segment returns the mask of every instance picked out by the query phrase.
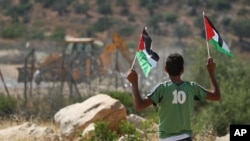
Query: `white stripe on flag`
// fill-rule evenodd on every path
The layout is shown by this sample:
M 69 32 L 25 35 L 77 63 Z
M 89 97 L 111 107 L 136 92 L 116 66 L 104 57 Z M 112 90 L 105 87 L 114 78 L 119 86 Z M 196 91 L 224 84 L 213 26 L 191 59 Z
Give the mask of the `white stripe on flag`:
M 218 44 L 219 40 L 219 37 L 216 31 L 214 30 L 213 29 L 214 34 L 213 38 Z M 227 45 L 224 41 L 223 39 L 222 47 L 225 51 L 230 52 L 230 51 Z
M 145 48 L 143 51 L 146 56 L 149 63 L 151 64 L 152 68 L 155 67 L 156 67 L 157 63 L 157 61 L 151 58 L 151 57 L 146 50 Z

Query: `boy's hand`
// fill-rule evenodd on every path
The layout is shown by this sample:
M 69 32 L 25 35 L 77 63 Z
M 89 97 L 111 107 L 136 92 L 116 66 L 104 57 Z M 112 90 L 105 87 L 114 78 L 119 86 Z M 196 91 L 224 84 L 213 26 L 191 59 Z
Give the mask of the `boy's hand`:
M 136 84 L 138 80 L 138 76 L 136 71 L 132 69 L 130 69 L 127 74 L 127 78 L 130 83 L 132 84 Z
M 216 67 L 216 63 L 214 62 L 212 57 L 209 57 L 207 61 L 207 69 L 209 73 L 215 72 L 214 71 Z

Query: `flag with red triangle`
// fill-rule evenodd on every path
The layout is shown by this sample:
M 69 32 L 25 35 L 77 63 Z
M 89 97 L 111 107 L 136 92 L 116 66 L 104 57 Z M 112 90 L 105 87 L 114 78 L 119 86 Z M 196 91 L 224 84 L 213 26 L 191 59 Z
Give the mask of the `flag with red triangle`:
M 206 34 L 206 38 L 207 42 L 208 42 L 214 46 L 218 51 L 231 57 L 233 57 L 233 54 L 232 53 L 225 42 L 221 37 L 219 33 L 210 20 L 204 15 L 204 23 Z
M 159 58 L 158 54 L 154 52 L 151 48 L 152 48 L 152 40 L 148 34 L 145 27 L 142 32 L 137 49 L 136 56 L 137 59 L 146 78 L 148 76 L 152 68 L 156 66 L 159 59 Z

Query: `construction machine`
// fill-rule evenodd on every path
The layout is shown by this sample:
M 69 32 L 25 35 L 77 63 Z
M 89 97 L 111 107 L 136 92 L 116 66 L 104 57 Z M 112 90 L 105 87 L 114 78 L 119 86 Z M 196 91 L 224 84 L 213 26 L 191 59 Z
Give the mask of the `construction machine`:
M 62 81 L 78 83 L 86 82 L 88 83 L 92 80 L 97 77 L 102 77 L 113 71 L 118 72 L 124 71 L 129 68 L 121 69 L 127 64 L 131 64 L 132 60 L 130 56 L 130 53 L 123 40 L 122 37 L 115 33 L 112 36 L 112 43 L 109 44 L 103 47 L 103 43 L 97 39 L 91 38 L 84 38 L 66 37 L 65 40 L 66 45 L 62 52 L 63 53 L 56 53 L 50 54 L 31 67 L 23 68 L 18 68 L 19 73 L 18 78 L 18 82 L 30 81 L 34 80 L 38 85 L 42 82 L 53 82 Z M 119 55 L 121 53 L 122 57 Z M 26 76 L 22 75 L 26 74 Z

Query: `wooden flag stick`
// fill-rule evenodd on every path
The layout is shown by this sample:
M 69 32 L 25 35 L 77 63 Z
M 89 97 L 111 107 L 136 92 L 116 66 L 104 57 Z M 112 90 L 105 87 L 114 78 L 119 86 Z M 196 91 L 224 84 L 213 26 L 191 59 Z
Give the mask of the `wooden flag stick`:
M 205 32 L 206 41 L 207 49 L 208 57 L 212 57 L 210 56 L 209 45 L 207 39 L 207 34 L 205 20 L 204 15 L 205 17 L 205 12 L 203 10 L 203 19 Z
M 131 68 L 132 70 L 134 67 L 135 62 L 136 58 L 136 54 L 135 56 L 132 63 Z

